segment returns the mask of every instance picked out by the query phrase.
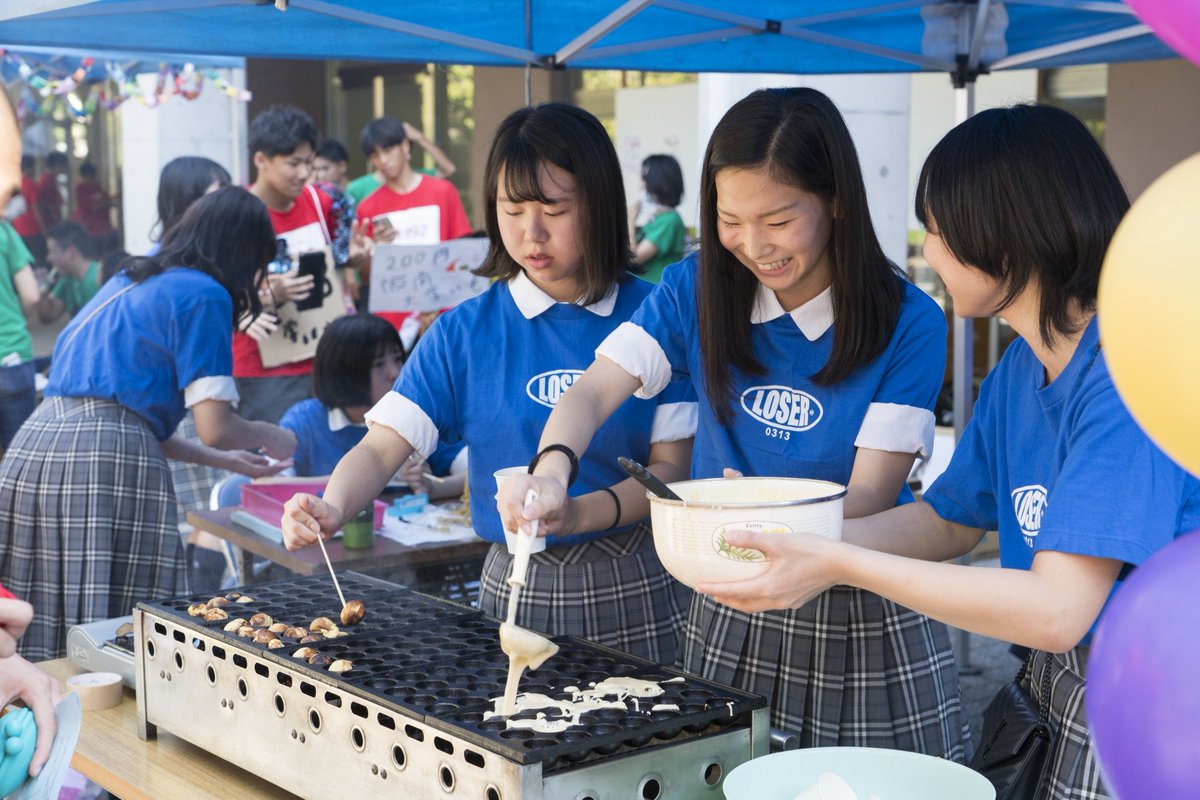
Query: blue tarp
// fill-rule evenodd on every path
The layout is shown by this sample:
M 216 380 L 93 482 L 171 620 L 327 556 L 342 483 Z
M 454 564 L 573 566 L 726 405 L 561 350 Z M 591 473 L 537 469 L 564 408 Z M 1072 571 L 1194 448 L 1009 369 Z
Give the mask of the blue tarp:
M 88 47 L 254 57 L 338 59 L 718 72 L 828 73 L 955 71 L 959 66 L 997 69 L 1168 58 L 1175 55 L 1117 0 L 1023 0 L 960 2 L 945 0 L 692 0 L 287 0 L 285 13 L 269 0 L 5 0 L 0 9 L 0 43 L 54 47 Z

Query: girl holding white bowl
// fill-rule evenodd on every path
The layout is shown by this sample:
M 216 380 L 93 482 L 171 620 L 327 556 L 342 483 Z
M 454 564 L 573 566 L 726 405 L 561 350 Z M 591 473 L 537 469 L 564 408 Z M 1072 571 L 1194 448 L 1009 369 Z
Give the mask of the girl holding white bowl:
M 620 327 L 597 349 L 598 358 L 560 401 L 541 436 L 543 454 L 532 479 L 515 479 L 505 486 L 500 505 L 506 525 L 553 514 L 562 501 L 571 460 L 555 444 L 581 454 L 611 410 L 630 396 L 653 397 L 675 376 L 688 376 L 701 398 L 691 477 L 717 479 L 728 466 L 748 474 L 822 479 L 846 485 L 845 516 L 869 515 L 913 500 L 905 481 L 915 458 L 927 456 L 933 444 L 933 405 L 945 372 L 945 314 L 886 259 L 873 232 L 857 155 L 846 125 L 829 98 L 809 88 L 758 90 L 733 106 L 718 123 L 708 146 L 701 182 L 701 252 L 665 270 L 662 282 L 629 322 Z M 947 627 L 857 588 L 835 587 L 799 608 L 747 615 L 696 594 L 689 610 L 682 666 L 691 672 L 764 695 L 771 703 L 773 725 L 798 734 L 803 747 L 845 745 L 893 748 L 964 760 L 967 731 Z M 524 491 L 533 486 L 541 498 L 523 510 Z

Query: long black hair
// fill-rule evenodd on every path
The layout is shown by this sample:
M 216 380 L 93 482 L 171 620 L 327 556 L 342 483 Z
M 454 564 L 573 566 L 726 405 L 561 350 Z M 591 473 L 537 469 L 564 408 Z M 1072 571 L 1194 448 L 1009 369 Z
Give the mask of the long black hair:
M 134 282 L 141 282 L 172 267 L 186 267 L 209 274 L 228 291 L 234 303 L 233 322 L 246 313 L 257 315 L 262 309 L 257 290 L 268 264 L 275 256 L 276 238 L 266 206 L 256 197 L 241 187 L 226 186 L 197 200 L 186 210 L 178 223 L 166 231 L 160 250 L 153 256 L 134 257 L 124 262 L 124 270 Z
M 1044 344 L 1052 346 L 1057 335 L 1077 332 L 1072 305 L 1085 312 L 1095 309 L 1100 271 L 1109 242 L 1130 204 L 1124 189 L 1109 160 L 1087 127 L 1069 112 L 1050 106 L 1026 104 L 985 110 L 951 130 L 933 149 L 921 170 L 915 198 L 915 213 L 924 227 L 931 222 L 954 258 L 1000 281 L 1006 292 L 994 313 L 1011 303 L 1035 279 L 1040 289 L 1039 332 Z
M 515 202 L 549 202 L 539 186 L 539 171 L 543 163 L 555 165 L 575 178 L 581 264 L 582 303 L 591 304 L 604 297 L 614 284 L 628 280 L 627 271 L 631 263 L 624 190 L 618 157 L 606 131 L 593 115 L 579 107 L 558 103 L 547 103 L 514 111 L 501 123 L 492 142 L 484 178 L 486 229 L 491 242 L 485 262 L 474 273 L 490 278 L 509 279 L 521 272 L 521 266 L 507 253 L 499 229 L 497 201 L 502 187 L 505 196 Z M 505 187 L 498 186 L 501 169 L 504 173 Z
M 701 250 L 697 296 L 705 390 L 722 424 L 732 418 L 733 370 L 762 375 L 766 368 L 754 353 L 751 340 L 751 316 L 760 282 L 719 242 L 716 176 L 726 168 L 764 168 L 776 182 L 798 188 L 823 200 L 832 216 L 828 255 L 832 276 L 832 301 L 835 323 L 832 351 L 826 364 L 812 379 L 819 385 L 834 384 L 875 359 L 886 347 L 898 322 L 904 282 L 896 266 L 887 259 L 874 232 L 856 149 L 842 117 L 828 97 L 812 88 L 758 89 L 731 107 L 717 124 L 705 152 L 700 197 Z
M 231 184 L 231 176 L 224 167 L 208 158 L 196 156 L 185 156 L 175 158 L 166 164 L 161 171 L 157 197 L 158 218 L 151 238 L 158 242 L 170 227 L 176 224 L 190 205 L 205 194 L 214 183 L 219 188 Z

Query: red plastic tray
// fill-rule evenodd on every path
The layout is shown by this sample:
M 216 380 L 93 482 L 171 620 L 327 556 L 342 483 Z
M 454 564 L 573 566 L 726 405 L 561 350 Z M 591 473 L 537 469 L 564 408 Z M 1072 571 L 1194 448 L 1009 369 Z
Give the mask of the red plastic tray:
M 243 485 L 241 506 L 246 511 L 273 525 L 279 526 L 286 501 L 298 492 L 320 495 L 325 489 L 327 481 L 298 479 L 290 482 L 248 483 Z M 374 530 L 380 530 L 383 525 L 384 512 L 388 506 L 377 499 L 374 503 Z

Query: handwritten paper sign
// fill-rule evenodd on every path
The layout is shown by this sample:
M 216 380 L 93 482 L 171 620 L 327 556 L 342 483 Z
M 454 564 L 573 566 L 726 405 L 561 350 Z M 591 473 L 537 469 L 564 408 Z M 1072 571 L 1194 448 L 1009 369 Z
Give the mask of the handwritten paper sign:
M 341 277 L 334 267 L 331 253 L 327 245 L 324 249 L 326 264 L 324 277 L 312 291 L 322 293 L 323 301 L 319 307 L 304 311 L 298 310 L 295 303 L 289 302 L 277 307 L 273 313 L 278 319 L 278 327 L 267 340 L 258 342 L 261 360 L 266 369 L 313 357 L 320 337 L 331 322 L 347 313 Z
M 428 312 L 450 307 L 484 292 L 490 284 L 489 279 L 473 275 L 470 271 L 483 263 L 489 244 L 486 238 L 452 240 L 433 245 L 380 245 L 376 247 L 371 270 L 370 311 L 411 311 Z

